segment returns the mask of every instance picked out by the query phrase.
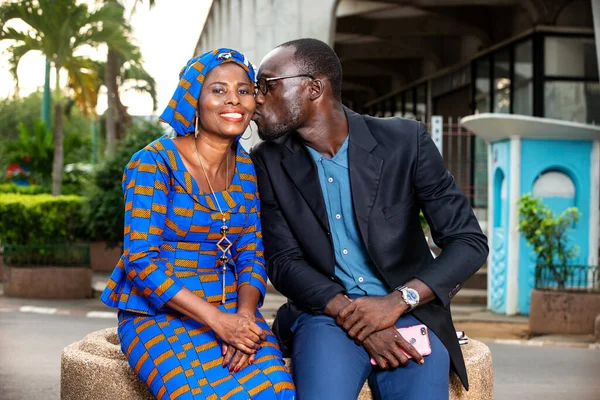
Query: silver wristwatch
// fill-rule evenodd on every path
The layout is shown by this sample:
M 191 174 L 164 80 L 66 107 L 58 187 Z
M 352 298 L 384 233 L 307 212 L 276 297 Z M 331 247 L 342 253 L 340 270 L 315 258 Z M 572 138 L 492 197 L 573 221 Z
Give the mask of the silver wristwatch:
M 419 294 L 415 289 L 409 288 L 405 286 L 400 286 L 395 289 L 401 294 L 403 300 L 409 307 L 409 311 L 411 311 L 419 305 L 420 298 Z

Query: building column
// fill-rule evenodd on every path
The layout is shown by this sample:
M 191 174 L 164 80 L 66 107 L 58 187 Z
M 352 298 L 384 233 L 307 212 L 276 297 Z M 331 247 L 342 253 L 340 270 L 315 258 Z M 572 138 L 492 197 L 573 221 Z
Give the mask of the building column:
M 600 0 L 592 0 L 592 9 L 594 25 L 595 36 L 596 48 L 598 63 L 599 75 L 600 73 Z
M 217 48 L 222 46 L 223 39 L 222 35 L 221 4 L 220 0 L 214 0 L 213 5 L 211 10 L 213 18 L 212 19 L 212 23 L 216 26 L 214 27 L 215 37 L 212 39 L 214 40 L 212 48 Z
M 228 0 L 228 11 L 227 28 L 226 28 L 229 32 L 229 40 L 226 45 L 231 48 L 239 50 L 241 43 L 241 27 L 247 25 L 252 22 L 252 21 L 242 17 L 240 0 Z
M 201 36 L 209 35 L 208 48 L 220 46 L 239 47 L 256 65 L 274 47 L 284 42 L 305 37 L 315 38 L 326 42 L 332 45 L 335 33 L 336 10 L 340 0 L 298 0 L 294 2 L 287 0 L 214 0 Z M 240 31 L 243 25 L 244 31 Z
M 260 61 L 256 52 L 256 24 L 254 23 L 256 14 L 255 0 L 245 0 L 240 2 L 240 15 L 244 22 L 244 29 L 241 33 L 239 48 L 257 68 Z
M 195 53 L 200 54 L 201 54 L 209 50 L 208 47 L 208 37 L 206 36 L 201 38 L 201 51 L 198 51 Z
M 220 0 L 220 11 L 219 28 L 220 32 L 221 42 L 218 46 L 221 47 L 225 47 L 234 48 L 233 44 L 233 40 L 230 29 L 232 22 L 230 19 L 229 0 Z
M 273 31 L 281 27 L 275 20 L 273 13 L 275 12 L 275 8 L 273 6 L 273 0 L 254 0 L 255 9 L 254 10 L 254 18 L 255 35 L 254 39 L 255 47 L 255 57 L 254 61 L 258 67 L 262 59 L 275 45 L 274 43 L 276 39 L 274 37 Z
M 590 177 L 591 183 L 589 227 L 590 231 L 589 236 L 589 243 L 588 266 L 598 265 L 598 250 L 600 243 L 600 158 L 600 141 L 596 140 L 593 143 L 591 158 L 591 166 Z
M 332 45 L 335 33 L 336 10 L 340 0 L 296 0 L 292 2 L 287 0 L 214 0 L 196 48 L 196 55 L 217 47 L 229 47 L 241 51 L 257 69 L 263 57 L 277 45 L 292 40 L 302 38 L 316 38 Z M 255 131 L 251 138 L 242 142 L 247 149 L 260 141 Z
M 301 26 L 301 37 L 307 37 L 319 39 L 333 46 L 335 36 L 336 24 L 336 11 L 340 0 L 303 0 L 301 8 L 302 17 Z M 317 13 L 313 11 L 318 10 Z
M 494 251 L 494 245 L 493 241 L 494 235 L 494 207 L 500 207 L 500 204 L 494 204 L 494 186 L 494 158 L 493 154 L 492 143 L 488 141 L 487 146 L 487 165 L 488 187 L 488 206 L 487 219 L 488 223 L 487 228 L 487 233 L 489 248 L 487 260 L 487 309 L 492 310 L 493 304 L 492 300 L 493 286 L 492 276 L 493 277 L 492 268 L 493 264 L 492 255 Z
M 208 50 L 215 48 L 216 43 L 217 39 L 216 40 L 217 32 L 217 25 L 215 22 L 215 16 L 214 9 L 211 9 L 211 11 L 208 18 L 206 22 L 206 26 L 208 27 Z
M 519 220 L 518 211 L 518 202 L 521 195 L 521 138 L 513 135 L 510 139 L 510 146 L 509 199 L 508 244 L 507 274 L 506 289 L 506 315 L 514 315 L 518 313 L 519 283 L 519 274 L 520 264 L 519 260 L 520 250 L 520 235 L 518 231 L 518 224 Z

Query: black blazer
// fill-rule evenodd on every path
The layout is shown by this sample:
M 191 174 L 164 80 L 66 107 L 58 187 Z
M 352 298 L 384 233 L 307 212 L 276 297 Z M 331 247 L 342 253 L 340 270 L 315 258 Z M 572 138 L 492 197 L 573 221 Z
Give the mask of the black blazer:
M 360 232 L 379 275 L 390 291 L 413 278 L 421 280 L 435 292 L 436 300 L 415 309 L 412 314 L 435 332 L 449 351 L 452 366 L 467 389 L 468 385 L 464 362 L 450 314 L 450 302 L 463 283 L 483 265 L 488 253 L 487 241 L 464 194 L 455 183 L 423 124 L 413 120 L 362 116 L 345 108 L 349 129 L 349 167 L 353 204 Z M 290 327 L 301 310 L 316 314 L 321 313 L 332 298 L 345 289 L 334 275 L 335 259 L 325 205 L 314 161 L 297 135 L 292 133 L 278 142 L 263 142 L 254 149 L 251 156 L 255 164 L 261 201 L 261 216 L 268 275 L 275 288 L 290 300 L 279 310 L 273 327 L 284 352 L 289 354 L 292 342 Z M 419 221 L 419 210 L 422 210 L 430 227 L 434 241 L 444 251 L 437 259 L 432 257 Z

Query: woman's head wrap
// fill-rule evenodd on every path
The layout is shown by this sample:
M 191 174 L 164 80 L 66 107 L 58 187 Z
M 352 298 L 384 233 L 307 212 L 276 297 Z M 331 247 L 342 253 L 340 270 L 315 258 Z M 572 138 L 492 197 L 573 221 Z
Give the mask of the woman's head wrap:
M 161 115 L 159 120 L 170 125 L 175 131 L 179 135 L 185 136 L 195 131 L 195 119 L 200 95 L 204 80 L 209 71 L 217 66 L 227 62 L 233 62 L 241 66 L 246 72 L 253 85 L 255 81 L 255 72 L 254 68 L 244 55 L 237 51 L 226 48 L 219 48 L 190 59 L 180 73 L 180 80 L 177 88 L 173 96 L 168 105 Z

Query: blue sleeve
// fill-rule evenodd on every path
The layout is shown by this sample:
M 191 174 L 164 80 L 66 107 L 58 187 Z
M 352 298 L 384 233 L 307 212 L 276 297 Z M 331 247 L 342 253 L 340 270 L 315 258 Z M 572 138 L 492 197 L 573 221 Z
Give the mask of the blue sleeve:
M 260 307 L 266 292 L 267 276 L 265 266 L 263 243 L 260 216 L 260 203 L 258 193 L 255 193 L 254 197 L 247 221 L 235 246 L 236 265 L 238 278 L 238 289 L 248 284 L 255 287 L 261 292 L 261 299 L 258 306 Z
M 173 274 L 173 266 L 164 258 L 160 258 L 160 248 L 163 242 L 162 235 L 165 226 L 166 212 L 168 204 L 169 173 L 166 165 L 157 160 L 157 155 L 154 149 L 146 146 L 126 167 L 123 186 L 125 201 L 125 220 L 124 243 L 125 271 L 127 277 L 140 292 L 130 295 L 140 295 L 146 297 L 154 307 L 159 308 L 181 290 L 183 286 Z

